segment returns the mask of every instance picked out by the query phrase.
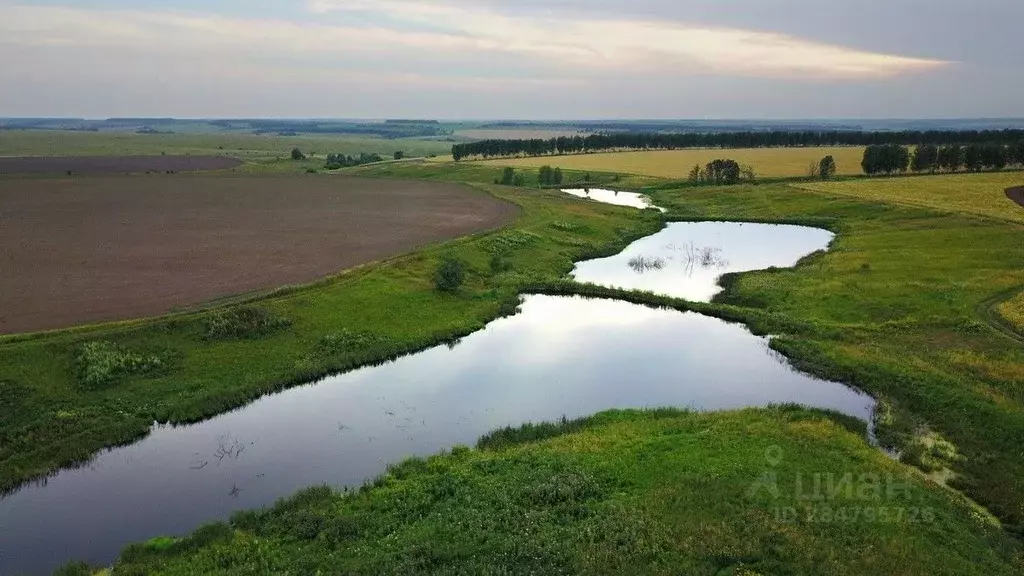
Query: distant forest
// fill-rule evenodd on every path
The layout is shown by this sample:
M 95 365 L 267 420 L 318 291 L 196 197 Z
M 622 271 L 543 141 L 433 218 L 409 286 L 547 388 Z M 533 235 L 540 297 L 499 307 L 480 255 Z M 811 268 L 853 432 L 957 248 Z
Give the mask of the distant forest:
M 880 131 L 870 132 L 848 131 L 781 131 L 698 133 L 627 133 L 593 134 L 585 136 L 563 136 L 549 139 L 487 140 L 453 145 L 452 154 L 455 161 L 476 157 L 482 158 L 573 154 L 619 150 L 669 150 L 681 148 L 744 148 L 789 147 L 905 145 L 960 145 L 986 143 L 1003 144 L 1015 144 L 1024 140 L 1024 130 L 1018 129 L 980 130 Z
M 210 122 L 211 125 L 223 128 L 231 128 L 243 124 L 257 134 L 276 134 L 286 136 L 302 134 L 350 134 L 393 139 L 400 138 L 417 138 L 441 136 L 451 134 L 435 121 L 397 120 L 389 120 L 382 122 L 306 121 L 278 120 L 259 120 L 251 119 L 242 121 L 234 120 L 215 120 Z

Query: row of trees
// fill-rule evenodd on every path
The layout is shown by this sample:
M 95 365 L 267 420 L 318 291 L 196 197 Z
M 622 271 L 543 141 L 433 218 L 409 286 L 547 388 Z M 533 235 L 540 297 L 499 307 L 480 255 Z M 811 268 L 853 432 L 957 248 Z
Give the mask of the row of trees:
M 955 172 L 965 169 L 971 172 L 979 172 L 985 170 L 1001 170 L 1011 165 L 1024 166 L 1024 140 L 1013 144 L 1007 145 L 995 142 L 970 144 L 966 146 L 956 145 L 937 146 L 932 144 L 920 144 L 912 151 L 906 147 L 893 144 L 869 146 L 865 149 L 862 165 L 864 172 L 868 175 L 913 172 L 935 172 L 939 170 Z
M 373 153 L 367 153 L 363 152 L 356 156 L 351 156 L 343 154 L 327 154 L 325 167 L 330 170 L 334 170 L 342 168 L 383 161 L 383 159 L 379 154 Z
M 727 133 L 605 133 L 583 136 L 564 136 L 548 139 L 492 140 L 456 144 L 452 148 L 452 155 L 456 162 L 464 158 L 481 157 L 539 156 L 546 155 L 582 153 L 613 150 L 646 150 L 688 148 L 739 148 L 836 146 L 840 145 L 863 146 L 891 144 L 907 146 L 928 144 L 935 145 L 995 143 L 1006 144 L 1024 141 L 1024 130 L 1009 129 L 1005 130 L 963 131 L 907 131 L 889 132 L 829 131 L 759 131 Z

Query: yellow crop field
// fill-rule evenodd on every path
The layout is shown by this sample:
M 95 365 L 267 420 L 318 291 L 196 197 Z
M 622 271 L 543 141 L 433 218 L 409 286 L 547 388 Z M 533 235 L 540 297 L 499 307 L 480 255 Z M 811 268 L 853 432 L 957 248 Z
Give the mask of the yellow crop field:
M 789 177 L 806 176 L 811 163 L 818 163 L 826 154 L 835 157 L 839 174 L 861 174 L 862 147 L 809 147 L 804 148 L 691 149 L 658 151 L 597 153 L 592 154 L 485 160 L 482 164 L 531 168 L 549 165 L 567 169 L 640 175 L 678 179 L 686 178 L 695 164 L 703 165 L 716 159 L 732 159 L 743 165 L 751 165 L 758 177 Z
M 1005 193 L 1006 188 L 1024 185 L 1024 172 L 1001 172 L 997 173 L 961 174 L 898 178 L 884 178 L 839 182 L 823 182 L 794 185 L 802 189 L 937 209 L 947 211 L 987 216 L 1011 221 L 1024 222 L 1024 208 L 1008 198 Z

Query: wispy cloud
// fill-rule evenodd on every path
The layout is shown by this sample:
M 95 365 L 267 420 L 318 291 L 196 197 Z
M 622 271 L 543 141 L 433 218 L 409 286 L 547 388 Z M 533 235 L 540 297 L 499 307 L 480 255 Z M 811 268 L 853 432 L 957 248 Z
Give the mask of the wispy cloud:
M 785 35 L 747 30 L 706 26 L 697 23 L 592 17 L 584 13 L 539 9 L 511 14 L 477 2 L 460 2 L 453 0 L 310 0 L 307 7 L 316 14 L 344 13 L 382 16 L 387 21 L 418 25 L 438 36 L 453 36 L 476 48 L 543 57 L 554 63 L 587 69 L 660 71 L 667 74 L 696 72 L 756 76 L 838 78 L 881 78 L 937 68 L 950 64 L 946 61 L 870 52 L 805 40 Z
M 860 51 L 771 33 L 704 26 L 690 23 L 597 18 L 539 9 L 509 13 L 476 3 L 447 1 L 353 0 L 312 0 L 305 6 L 314 17 L 307 21 L 228 17 L 170 11 L 104 10 L 0 3 L 5 13 L 0 21 L 0 43 L 11 45 L 122 48 L 126 50 L 175 53 L 188 57 L 266 56 L 280 59 L 322 56 L 392 58 L 388 72 L 423 72 L 420 63 L 428 60 L 440 65 L 458 66 L 467 59 L 506 58 L 505 64 L 533 67 L 538 75 L 583 75 L 613 73 L 656 73 L 664 75 L 707 73 L 742 76 L 846 79 L 881 78 L 943 67 L 948 62 Z M 502 77 L 500 59 L 489 73 Z

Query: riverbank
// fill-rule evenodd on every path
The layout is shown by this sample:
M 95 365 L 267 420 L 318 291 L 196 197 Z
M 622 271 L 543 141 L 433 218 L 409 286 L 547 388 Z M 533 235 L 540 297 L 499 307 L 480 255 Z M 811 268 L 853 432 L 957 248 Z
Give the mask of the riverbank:
M 935 489 L 922 477 L 864 443 L 862 422 L 792 406 L 768 409 L 712 413 L 660 410 L 652 412 L 609 412 L 581 420 L 499 431 L 482 439 L 477 449 L 455 448 L 448 454 L 406 461 L 363 488 L 342 494 L 325 487 L 309 489 L 267 510 L 236 514 L 230 524 L 212 524 L 185 538 L 162 538 L 127 548 L 114 568 L 115 574 L 209 574 L 342 572 L 357 574 L 410 573 L 486 573 L 889 574 L 1013 574 L 1020 568 L 1017 544 L 951 494 Z

